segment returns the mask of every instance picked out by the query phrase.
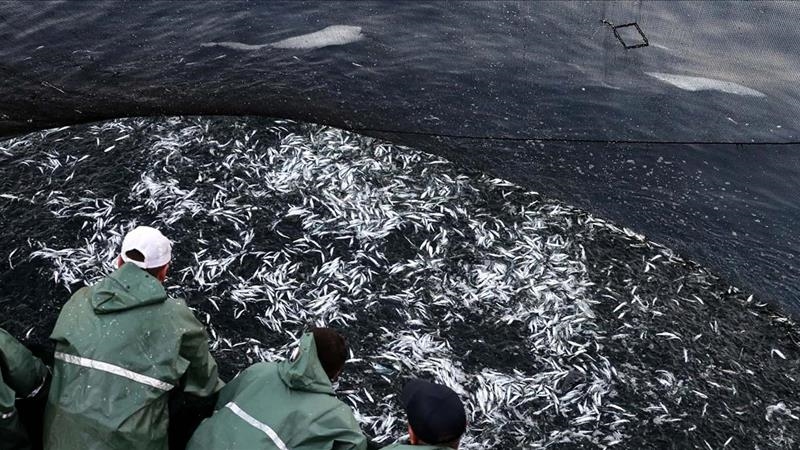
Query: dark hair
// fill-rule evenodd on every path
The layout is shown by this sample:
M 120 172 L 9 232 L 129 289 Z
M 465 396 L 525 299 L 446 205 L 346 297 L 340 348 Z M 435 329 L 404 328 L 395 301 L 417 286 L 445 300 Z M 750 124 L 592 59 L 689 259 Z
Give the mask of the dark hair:
M 133 249 L 126 252 L 125 256 L 130 259 L 139 262 L 144 262 L 145 258 L 143 254 L 139 250 Z M 153 268 L 143 269 L 144 270 L 154 277 L 157 277 L 159 273 L 167 264 L 161 266 Z
M 313 334 L 319 360 L 329 379 L 333 381 L 343 368 L 347 358 L 348 350 L 345 338 L 332 328 L 313 328 L 311 331 Z

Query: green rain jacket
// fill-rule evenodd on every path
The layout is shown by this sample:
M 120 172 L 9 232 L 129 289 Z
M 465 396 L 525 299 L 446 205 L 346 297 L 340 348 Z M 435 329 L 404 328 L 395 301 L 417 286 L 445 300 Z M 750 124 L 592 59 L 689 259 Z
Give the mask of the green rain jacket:
M 53 375 L 45 416 L 45 449 L 84 450 L 127 449 L 168 449 L 168 392 L 178 386 L 188 393 L 203 397 L 211 395 L 222 387 L 216 363 L 209 352 L 207 335 L 204 328 L 182 300 L 170 299 L 159 281 L 134 264 L 126 264 L 93 286 L 78 290 L 63 307 L 51 336 L 57 342 Z
M 27 398 L 35 396 L 43 386 L 48 372 L 46 366 L 25 347 L 4 330 L 0 329 L 0 449 L 26 449 L 30 446 L 27 435 L 19 420 L 15 406 L 16 398 Z
M 217 411 L 200 425 L 187 446 L 187 450 L 257 449 L 270 450 L 366 450 L 367 443 L 349 407 L 335 397 L 331 383 L 318 359 L 313 334 L 306 334 L 301 340 L 299 353 L 294 360 L 278 363 L 258 363 L 243 371 L 221 391 L 217 403 Z

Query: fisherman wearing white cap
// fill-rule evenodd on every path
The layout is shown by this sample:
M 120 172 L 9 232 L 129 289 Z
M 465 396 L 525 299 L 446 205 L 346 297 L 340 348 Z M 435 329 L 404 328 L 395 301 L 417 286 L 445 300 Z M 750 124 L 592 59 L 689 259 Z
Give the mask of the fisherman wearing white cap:
M 163 286 L 172 256 L 172 243 L 155 228 L 139 226 L 124 237 L 117 270 L 96 284 L 78 290 L 63 307 L 51 336 L 56 342 L 54 373 L 45 418 L 45 449 L 168 449 L 168 400 L 170 391 L 178 390 L 200 397 L 210 397 L 222 387 L 215 361 L 209 352 L 207 335 L 204 328 L 182 300 L 169 298 Z

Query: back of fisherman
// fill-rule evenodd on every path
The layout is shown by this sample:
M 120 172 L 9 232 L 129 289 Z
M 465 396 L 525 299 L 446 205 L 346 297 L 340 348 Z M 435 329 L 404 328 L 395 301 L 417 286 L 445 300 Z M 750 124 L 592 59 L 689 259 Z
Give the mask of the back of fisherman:
M 0 328 L 0 450 L 27 449 L 31 447 L 31 441 L 24 427 L 20 421 L 16 407 L 16 400 L 33 397 L 41 390 L 45 383 L 48 372 L 46 366 L 18 341 L 4 330 Z
M 208 339 L 204 328 L 182 300 L 168 298 L 163 284 L 171 259 L 172 243 L 158 231 L 149 227 L 138 227 L 125 236 L 116 271 L 96 284 L 77 291 L 63 307 L 51 336 L 56 343 L 53 377 L 45 417 L 45 449 L 85 449 L 168 449 L 168 393 L 175 388 L 200 397 L 210 396 L 222 387 L 216 364 L 208 349 Z
M 347 348 L 343 338 L 333 330 L 326 328 L 316 328 L 302 337 L 298 348 L 290 360 L 278 363 L 258 363 L 243 371 L 221 391 L 217 403 L 217 411 L 200 425 L 187 446 L 187 450 L 253 449 L 304 450 L 365 450 L 367 443 L 349 407 L 335 397 L 332 382 L 340 374 L 347 356 Z

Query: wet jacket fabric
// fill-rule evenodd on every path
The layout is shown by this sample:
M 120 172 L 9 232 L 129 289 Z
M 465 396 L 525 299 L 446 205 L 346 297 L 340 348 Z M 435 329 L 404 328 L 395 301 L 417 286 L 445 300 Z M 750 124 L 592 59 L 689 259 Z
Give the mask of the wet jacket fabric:
M 15 406 L 16 398 L 27 398 L 35 396 L 44 385 L 48 372 L 46 366 L 25 347 L 4 330 L 0 329 L 0 449 L 28 449 L 30 444 L 25 430 L 21 424 Z
M 384 450 L 438 450 L 452 450 L 452 448 L 435 445 L 429 445 L 425 444 L 421 445 L 416 445 L 396 443 L 384 448 Z
M 168 392 L 176 388 L 201 397 L 211 395 L 222 387 L 216 363 L 209 352 L 207 335 L 203 326 L 194 316 L 182 300 L 170 299 L 160 282 L 145 271 L 132 264 L 125 264 L 112 274 L 94 285 L 77 291 L 62 309 L 50 338 L 56 341 L 55 363 L 45 416 L 45 448 L 70 450 L 141 449 L 168 449 Z
M 306 334 L 301 340 L 298 354 L 293 360 L 279 363 L 258 363 L 243 371 L 220 392 L 215 413 L 201 424 L 190 441 L 187 450 L 257 449 L 270 450 L 366 450 L 367 443 L 349 407 L 335 397 L 331 383 L 318 359 L 312 334 Z

